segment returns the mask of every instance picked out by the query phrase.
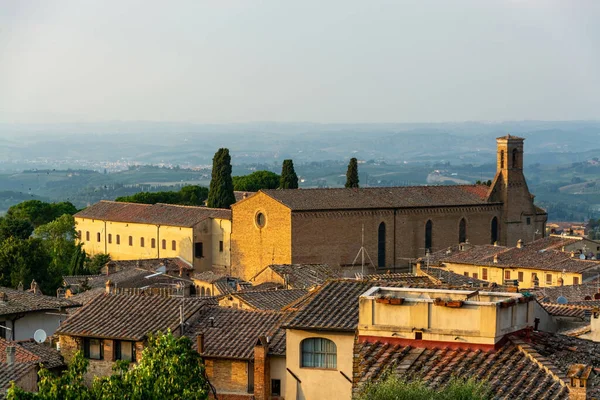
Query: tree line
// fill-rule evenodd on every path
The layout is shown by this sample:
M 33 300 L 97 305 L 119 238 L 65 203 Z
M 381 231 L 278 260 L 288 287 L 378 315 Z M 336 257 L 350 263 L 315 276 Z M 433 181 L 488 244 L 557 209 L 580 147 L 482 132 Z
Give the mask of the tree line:
M 71 202 L 48 203 L 37 200 L 28 200 L 9 208 L 5 216 L 0 217 L 0 286 L 16 288 L 21 284 L 28 286 L 32 280 L 37 281 L 43 293 L 54 295 L 57 288 L 62 285 L 62 275 L 95 274 L 110 258 L 106 255 L 91 257 L 85 253 L 80 244 L 76 244 L 76 233 L 73 215 L 78 211 Z

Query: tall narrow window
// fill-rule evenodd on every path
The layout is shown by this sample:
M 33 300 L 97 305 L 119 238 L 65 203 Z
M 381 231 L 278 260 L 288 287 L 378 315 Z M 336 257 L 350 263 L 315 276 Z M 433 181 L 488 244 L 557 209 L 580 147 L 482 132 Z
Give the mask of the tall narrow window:
M 505 163 L 504 159 L 505 155 L 504 150 L 501 150 L 500 155 L 500 168 L 503 169 L 504 167 L 504 163 Z
M 505 270 L 505 271 L 504 275 L 505 273 L 504 279 L 506 280 L 510 280 L 511 278 L 511 272 L 509 270 Z
M 497 217 L 494 217 L 491 222 L 491 244 L 495 244 L 498 240 L 498 221 Z
M 224 251 L 224 245 L 223 241 L 219 241 L 219 251 L 222 252 Z
M 156 240 L 155 238 L 151 238 L 151 248 L 155 248 L 156 246 Z
M 166 241 L 164 238 L 162 241 L 162 249 L 165 250 L 166 250 Z
M 204 257 L 203 252 L 203 243 L 201 242 L 196 242 L 194 248 L 195 257 L 198 258 L 200 258 Z
M 86 231 L 86 241 L 90 241 L 90 232 L 88 231 Z
M 82 238 L 82 231 L 80 230 L 79 229 L 77 238 L 81 240 Z
M 176 249 L 176 241 L 174 240 L 172 240 L 172 246 L 171 246 L 173 251 L 177 250 Z
M 143 237 L 141 237 L 140 240 L 140 247 L 144 247 L 145 242 Z
M 99 232 L 97 232 L 97 242 L 100 242 L 101 240 L 101 233 Z
M 431 250 L 432 246 L 432 221 L 428 220 L 426 224 L 425 231 L 425 247 L 427 250 Z
M 111 244 L 112 242 L 112 234 L 108 234 L 108 243 Z
M 512 166 L 513 168 L 517 168 L 517 161 L 518 155 L 518 151 L 515 147 L 512 152 Z
M 119 245 L 120 245 L 120 236 L 118 233 L 116 236 L 116 244 Z
M 386 261 L 386 227 L 384 222 L 381 222 L 379 226 L 378 233 L 378 267 L 385 267 Z
M 129 236 L 129 246 L 133 246 L 133 237 L 131 236 Z
M 463 217 L 460 221 L 459 226 L 459 243 L 463 243 L 466 242 L 467 234 L 467 230 L 466 221 Z
M 486 268 L 482 268 L 482 278 L 483 280 L 487 280 L 488 278 L 488 269 Z

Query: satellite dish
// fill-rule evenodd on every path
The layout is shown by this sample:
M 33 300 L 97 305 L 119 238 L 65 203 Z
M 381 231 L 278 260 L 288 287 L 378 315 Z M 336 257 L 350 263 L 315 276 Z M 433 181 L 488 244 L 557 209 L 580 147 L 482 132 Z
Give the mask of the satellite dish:
M 34 332 L 34 340 L 38 343 L 42 343 L 46 341 L 47 336 L 46 332 L 42 329 L 39 329 Z
M 560 304 L 568 304 L 568 300 L 563 296 L 559 296 L 557 299 L 557 303 Z
M 585 254 L 580 254 L 579 258 L 582 260 L 585 260 L 586 258 Z

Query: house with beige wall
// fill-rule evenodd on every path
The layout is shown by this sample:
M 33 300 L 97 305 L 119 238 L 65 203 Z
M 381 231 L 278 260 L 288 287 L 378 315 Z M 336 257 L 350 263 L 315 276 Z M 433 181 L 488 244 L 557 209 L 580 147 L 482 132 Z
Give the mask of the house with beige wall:
M 191 264 L 196 271 L 216 270 L 222 272 L 227 270 L 230 265 L 231 210 L 163 204 L 152 205 L 109 201 L 101 201 L 74 215 L 79 240 L 86 252 L 92 255 L 101 253 L 108 254 L 115 260 L 136 260 L 140 259 L 181 258 Z
M 408 260 L 424 256 L 426 251 L 434 252 L 469 240 L 473 244 L 495 244 L 508 245 L 520 239 L 529 242 L 544 236 L 547 213 L 535 205 L 523 173 L 524 139 L 508 135 L 497 138 L 497 173 L 491 186 L 476 185 L 346 188 L 314 189 L 262 190 L 232 205 L 232 273 L 245 279 L 251 279 L 266 267 L 273 264 L 326 264 L 334 268 L 341 268 L 348 277 L 357 272 L 370 273 L 392 267 L 408 265 Z M 366 250 L 365 267 L 356 258 L 361 247 Z
M 592 260 L 584 260 L 577 257 L 574 251 L 567 252 L 562 249 L 569 244 L 559 237 L 548 237 L 526 244 L 519 240 L 514 247 L 491 245 L 473 245 L 466 243 L 443 250 L 418 260 L 417 265 L 417 274 L 422 274 L 428 265 L 439 266 L 454 273 L 502 285 L 515 285 L 520 288 L 527 289 L 582 284 L 584 275 L 600 270 L 600 262 Z

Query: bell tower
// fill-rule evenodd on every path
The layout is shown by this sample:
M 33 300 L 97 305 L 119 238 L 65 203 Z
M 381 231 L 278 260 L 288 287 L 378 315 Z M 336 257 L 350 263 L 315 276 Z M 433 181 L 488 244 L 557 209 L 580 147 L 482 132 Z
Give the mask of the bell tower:
M 502 219 L 500 225 L 500 244 L 512 247 L 516 246 L 518 239 L 526 243 L 544 237 L 544 230 L 547 214 L 535 207 L 533 201 L 534 197 L 529 191 L 523 171 L 524 151 L 524 138 L 508 135 L 497 138 L 497 171 L 490 192 L 489 200 L 495 202 L 503 202 Z

